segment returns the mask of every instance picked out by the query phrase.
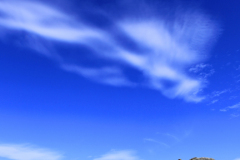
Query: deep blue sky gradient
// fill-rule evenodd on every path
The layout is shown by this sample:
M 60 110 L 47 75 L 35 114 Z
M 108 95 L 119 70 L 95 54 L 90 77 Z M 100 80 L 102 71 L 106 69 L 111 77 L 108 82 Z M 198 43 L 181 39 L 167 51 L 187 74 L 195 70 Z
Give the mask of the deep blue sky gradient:
M 31 33 L 23 30 L 17 31 L 0 26 L 0 52 L 0 144 L 22 144 L 26 143 L 53 150 L 63 154 L 67 160 L 92 160 L 112 150 L 134 150 L 141 159 L 148 160 L 172 160 L 180 158 L 186 160 L 195 157 L 211 157 L 217 160 L 234 160 L 240 157 L 240 138 L 239 133 L 240 129 L 240 112 L 239 108 L 229 110 L 223 113 L 219 110 L 240 103 L 240 30 L 239 11 L 240 2 L 232 0 L 228 1 L 188 1 L 179 1 L 165 2 L 155 1 L 146 3 L 156 3 L 160 6 L 165 5 L 163 10 L 159 9 L 159 15 L 173 17 L 172 13 L 177 8 L 187 8 L 191 10 L 199 10 L 209 16 L 218 25 L 219 33 L 202 54 L 208 57 L 202 62 L 211 66 L 205 70 L 214 69 L 214 73 L 207 78 L 207 84 L 201 93 L 207 97 L 199 103 L 185 101 L 182 97 L 169 98 L 157 90 L 144 86 L 145 84 L 137 86 L 115 86 L 99 83 L 95 81 L 62 69 L 59 65 L 59 61 L 46 56 L 31 48 L 26 40 Z M 137 16 L 147 16 L 144 11 L 144 3 L 135 6 L 136 1 L 131 2 L 111 1 L 107 0 L 84 2 L 72 0 L 67 2 L 55 1 L 49 3 L 68 13 L 79 17 L 81 13 L 90 11 L 85 15 L 86 23 L 95 27 L 106 29 L 115 36 L 122 45 L 135 51 L 143 50 L 121 31 L 117 31 L 111 18 L 121 19 L 122 12 L 131 15 L 137 14 L 136 9 L 144 12 Z M 64 58 L 64 62 L 74 64 L 81 64 L 85 66 L 96 67 L 108 64 L 115 64 L 115 62 L 94 55 L 92 50 L 83 45 L 60 42 L 56 42 L 34 35 L 39 38 L 39 43 L 48 48 L 50 53 L 58 53 Z M 131 80 L 137 82 L 144 81 L 141 72 L 128 66 L 123 66 L 124 70 Z M 218 91 L 226 91 L 218 97 L 212 96 Z M 98 12 L 110 15 L 101 17 Z M 217 98 L 217 103 L 210 103 Z M 44 5 L 50 2 L 41 1 Z M 147 7 L 145 12 L 150 13 Z M 91 7 L 97 11 L 92 12 Z

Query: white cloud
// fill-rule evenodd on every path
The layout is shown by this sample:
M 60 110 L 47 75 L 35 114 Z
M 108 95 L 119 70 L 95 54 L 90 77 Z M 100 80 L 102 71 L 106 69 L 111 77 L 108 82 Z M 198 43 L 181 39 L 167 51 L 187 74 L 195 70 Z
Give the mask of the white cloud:
M 98 68 L 97 69 L 93 68 L 84 68 L 79 66 L 71 65 L 63 65 L 62 68 L 67 71 L 73 72 L 85 77 L 90 78 L 96 81 L 100 81 L 100 82 L 117 86 L 124 86 L 128 84 L 130 86 L 134 84 L 130 82 L 123 76 L 123 75 L 120 69 L 112 67 Z
M 62 41 L 75 42 L 84 42 L 83 39 L 87 39 L 99 37 L 104 36 L 98 31 L 96 31 L 92 28 L 90 29 L 80 23 L 76 23 L 74 19 L 55 9 L 51 7 L 36 1 L 31 1 L 21 0 L 23 1 L 12 0 L 4 1 L 4 0 L 0 2 L 0 10 L 4 15 L 4 17 L 0 18 L 0 24 L 5 27 L 11 28 L 12 29 L 25 30 L 32 33 L 48 38 Z
M 211 102 L 213 104 L 219 101 L 220 100 L 216 99 Z
M 165 135 L 170 137 L 176 140 L 177 141 L 181 141 L 179 138 L 174 135 L 167 133 Z
M 124 30 L 130 36 L 137 42 L 143 45 L 148 48 L 148 52 L 141 55 L 137 55 L 133 53 L 123 54 L 127 52 L 121 52 L 120 56 L 124 61 L 142 71 L 149 80 L 149 84 L 154 88 L 162 91 L 166 96 L 174 98 L 175 97 L 182 97 L 188 101 L 193 101 L 197 102 L 202 100 L 204 98 L 197 95 L 201 90 L 204 85 L 200 80 L 193 79 L 187 75 L 182 68 L 189 64 L 193 63 L 199 60 L 197 53 L 188 49 L 184 35 L 182 35 L 183 39 L 175 38 L 176 35 L 172 34 L 164 24 L 160 24 L 154 21 L 146 21 L 142 22 L 126 22 L 119 24 Z M 167 87 L 164 85 L 164 81 L 168 81 L 173 84 L 171 87 Z
M 212 97 L 218 97 L 223 94 L 228 92 L 229 90 L 226 89 L 221 91 L 216 91 L 212 92 Z
M 208 104 L 211 105 L 209 104 L 214 104 L 218 102 L 220 100 L 216 99 L 214 100 L 213 100 Z
M 240 107 L 240 102 L 236 104 L 231 106 L 225 107 L 227 108 L 220 109 L 220 111 L 225 112 L 231 109 L 239 109 Z
M 240 114 L 232 114 L 230 115 L 232 118 L 236 118 L 240 116 Z
M 140 158 L 139 158 L 135 155 L 133 151 L 125 150 L 123 151 L 114 151 L 103 155 L 99 158 L 95 158 L 94 160 L 140 160 Z
M 146 141 L 156 143 L 164 146 L 168 148 L 170 147 L 168 144 L 161 142 L 151 138 L 145 138 L 144 141 Z
M 83 44 L 88 47 L 99 56 L 112 62 L 118 66 L 111 69 L 111 66 L 105 66 L 98 68 L 90 68 L 82 67 L 81 64 L 67 64 L 63 61 L 59 62 L 61 67 L 67 71 L 73 72 L 88 78 L 104 83 L 118 86 L 135 84 L 135 82 L 130 82 L 129 78 L 124 73 L 124 64 L 133 68 L 143 73 L 144 79 L 147 80 L 148 86 L 158 90 L 168 97 L 173 98 L 178 97 L 188 101 L 198 102 L 204 99 L 204 96 L 200 96 L 199 94 L 205 86 L 205 80 L 197 79 L 192 77 L 186 72 L 188 67 L 200 62 L 204 59 L 202 52 L 207 44 L 214 38 L 216 28 L 214 23 L 207 19 L 204 15 L 197 13 L 182 13 L 174 20 L 170 20 L 162 18 L 143 19 L 136 21 L 129 18 L 115 22 L 116 31 L 119 30 L 132 40 L 135 43 L 143 48 L 141 52 L 129 49 L 123 45 L 107 30 L 102 29 L 85 24 L 81 19 L 76 19 L 71 16 L 64 13 L 55 8 L 36 1 L 25 1 L 8 0 L 0 2 L 0 12 L 4 15 L 0 17 L 0 25 L 6 28 L 14 30 L 24 30 L 32 34 L 35 34 L 43 38 L 53 40 L 77 44 Z M 205 68 L 204 64 L 200 64 L 197 68 Z
M 225 108 L 219 110 L 222 112 L 226 112 L 228 110 Z
M 236 104 L 228 107 L 230 109 L 235 109 L 240 108 L 240 102 Z
M 211 69 L 207 72 L 202 72 L 199 74 L 200 78 L 204 79 L 205 81 L 206 79 L 207 78 L 215 73 L 215 70 L 213 69 Z
M 208 64 L 201 63 L 196 65 L 195 66 L 190 68 L 189 71 L 190 73 L 194 73 L 195 74 L 203 81 L 207 82 L 207 78 L 214 74 L 215 72 L 215 71 L 212 67 L 212 66 Z
M 207 64 L 202 63 L 198 64 L 195 66 L 189 69 L 190 72 L 196 73 L 201 71 L 205 68 L 211 66 L 208 64 Z
M 33 146 L 23 145 L 4 144 L 0 144 L 0 157 L 5 158 L 12 160 L 59 160 L 63 158 L 64 157 L 60 154 L 49 150 L 39 148 L 31 147 Z

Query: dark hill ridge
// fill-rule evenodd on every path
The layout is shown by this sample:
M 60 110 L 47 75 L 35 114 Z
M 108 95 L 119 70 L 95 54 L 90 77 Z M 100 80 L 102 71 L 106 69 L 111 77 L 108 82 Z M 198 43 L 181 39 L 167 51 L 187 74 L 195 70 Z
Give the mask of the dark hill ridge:
M 199 158 L 195 157 L 189 160 L 216 160 L 212 158 L 201 157 Z M 177 159 L 180 160 L 182 159 Z

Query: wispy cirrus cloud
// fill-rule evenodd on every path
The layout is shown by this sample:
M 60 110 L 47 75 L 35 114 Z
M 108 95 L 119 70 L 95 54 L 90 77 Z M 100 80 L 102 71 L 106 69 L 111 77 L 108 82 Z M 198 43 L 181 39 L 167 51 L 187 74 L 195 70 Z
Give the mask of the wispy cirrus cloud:
M 211 65 L 207 64 L 202 63 L 195 65 L 195 66 L 190 68 L 189 71 L 195 73 L 197 73 L 201 71 L 205 68 L 209 67 Z
M 212 100 L 209 104 L 210 106 L 210 104 L 214 104 L 218 102 L 220 100 L 217 99 Z
M 212 92 L 212 97 L 215 98 L 213 97 L 218 97 L 223 94 L 229 92 L 229 90 L 228 89 L 224 89 L 226 90 L 216 91 Z
M 168 148 L 170 147 L 168 144 L 161 142 L 151 138 L 145 138 L 144 141 L 151 142 L 159 144 Z
M 128 84 L 130 85 L 134 85 L 124 77 L 122 71 L 118 68 L 111 67 L 97 68 L 84 68 L 79 66 L 71 65 L 64 65 L 61 67 L 65 70 L 72 72 L 74 72 L 88 78 L 90 78 L 93 80 L 112 85 L 120 86 L 122 85 L 124 86 Z
M 220 109 L 220 111 L 225 112 L 232 109 L 239 109 L 240 107 L 240 102 L 236 104 L 231 106 L 225 107 L 227 108 Z
M 198 64 L 190 68 L 189 71 L 191 73 L 197 75 L 197 76 L 201 81 L 207 83 L 207 81 L 208 83 L 207 78 L 211 76 L 215 73 L 215 71 L 212 66 L 213 65 L 203 63 L 199 63 L 201 64 Z
M 38 1 L 32 2 L 34 1 L 26 1 L 28 0 L 18 1 L 15 0 L 5 1 L 4 0 L 0 2 L 0 10 L 2 14 L 0 20 L 0 24 L 11 29 L 23 30 L 48 38 L 60 41 L 77 42 L 84 42 L 84 39 L 89 39 L 92 37 L 96 38 L 97 37 L 102 37 L 101 33 L 96 30 L 88 28 L 80 23 L 79 23 L 69 16 L 53 8 Z
M 140 160 L 140 158 L 136 156 L 134 152 L 132 151 L 126 150 L 122 150 L 124 151 L 113 151 L 109 153 L 103 155 L 99 158 L 95 158 L 94 160 Z
M 181 141 L 177 136 L 167 133 L 165 135 L 172 138 L 177 141 L 179 141 L 177 142 Z
M 178 97 L 188 101 L 199 102 L 205 98 L 199 94 L 205 86 L 205 81 L 190 76 L 187 72 L 189 67 L 204 60 L 202 53 L 205 49 L 207 44 L 213 40 L 216 34 L 216 25 L 204 15 L 197 12 L 181 12 L 174 19 L 170 20 L 164 17 L 160 18 L 153 14 L 151 19 L 143 18 L 138 18 L 138 20 L 131 18 L 131 15 L 126 14 L 125 18 L 116 20 L 111 18 L 112 27 L 111 31 L 103 27 L 90 25 L 80 18 L 76 18 L 42 2 L 38 1 L 20 1 L 12 0 L 4 1 L 0 1 L 0 25 L 10 31 L 15 30 L 19 31 L 23 30 L 30 34 L 37 35 L 44 39 L 69 44 L 78 44 L 83 45 L 90 49 L 92 53 L 92 57 L 98 57 L 96 61 L 99 61 L 99 57 L 110 62 L 97 67 L 84 67 L 82 63 L 73 64 L 66 61 L 61 53 L 57 53 L 60 58 L 59 62 L 62 69 L 75 73 L 102 83 L 118 86 L 143 84 L 160 91 L 166 96 L 172 98 Z M 130 68 L 136 70 L 141 73 L 142 82 L 136 82 L 130 79 L 126 73 L 126 68 Z M 129 46 L 123 43 L 116 34 L 124 37 L 124 41 L 130 41 L 135 47 Z
M 7 144 L 0 144 L 0 157 L 5 158 L 11 160 L 60 160 L 64 157 L 62 155 L 56 152 L 51 151 L 46 149 L 38 148 L 27 145 L 23 145 Z

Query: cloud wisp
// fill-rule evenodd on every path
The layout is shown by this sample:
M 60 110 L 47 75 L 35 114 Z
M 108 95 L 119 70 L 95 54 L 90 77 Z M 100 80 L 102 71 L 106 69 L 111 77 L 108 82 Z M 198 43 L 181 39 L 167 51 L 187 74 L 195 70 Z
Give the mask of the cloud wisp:
M 214 104 L 218 102 L 220 100 L 217 99 L 215 99 L 211 101 L 208 105 Z
M 221 112 L 225 112 L 229 110 L 236 109 L 240 109 L 240 102 L 236 104 L 231 106 L 225 107 L 227 108 L 220 109 Z
M 37 148 L 27 145 L 23 145 L 5 144 L 0 144 L 0 157 L 5 158 L 11 160 L 60 160 L 64 157 L 60 154 L 49 150 L 38 148 Z
M 200 63 L 202 64 L 197 64 L 197 65 L 189 69 L 190 72 L 197 73 L 201 71 L 205 68 L 211 66 L 208 64 Z
M 146 85 L 152 88 L 160 91 L 166 96 L 172 98 L 181 98 L 187 101 L 199 102 L 205 98 L 199 94 L 205 86 L 205 81 L 195 78 L 189 75 L 187 71 L 189 67 L 198 63 L 204 60 L 203 52 L 208 44 L 215 37 L 216 31 L 216 25 L 204 15 L 199 13 L 192 13 L 184 12 L 179 14 L 172 21 L 165 18 L 159 18 L 154 14 L 151 19 L 141 18 L 137 20 L 126 14 L 125 18 L 116 20 L 111 18 L 112 27 L 111 31 L 103 27 L 90 25 L 80 18 L 76 18 L 42 2 L 38 1 L 28 1 L 4 0 L 0 2 L 0 25 L 10 31 L 24 31 L 30 34 L 36 35 L 44 39 L 68 44 L 83 45 L 91 50 L 93 57 L 99 57 L 110 62 L 98 67 L 84 67 L 81 63 L 75 64 L 67 63 L 61 53 L 57 53 L 62 60 L 59 63 L 60 67 L 67 71 L 72 72 L 99 82 L 111 85 L 119 86 L 128 85 Z M 136 70 L 141 73 L 143 82 L 136 82 L 130 79 L 126 72 L 126 68 L 130 68 Z M 120 35 L 125 38 L 124 41 L 131 41 L 136 47 L 128 46 L 120 41 L 116 35 Z M 206 66 L 198 66 L 203 69 Z
M 103 155 L 99 158 L 95 158 L 94 160 L 139 160 L 141 159 L 137 157 L 133 151 L 125 150 L 121 151 L 113 151 L 109 153 Z
M 215 98 L 213 97 L 218 97 L 223 94 L 228 92 L 230 91 L 226 89 L 221 91 L 216 91 L 212 92 L 212 97 Z
M 156 140 L 151 138 L 145 138 L 144 141 L 156 143 L 168 148 L 169 148 L 171 147 L 167 144 Z
M 208 64 L 201 63 L 196 65 L 195 66 L 190 68 L 189 71 L 189 72 L 197 75 L 202 81 L 206 81 L 207 83 L 207 78 L 214 74 L 215 72 L 215 71 L 212 67 L 212 66 Z

